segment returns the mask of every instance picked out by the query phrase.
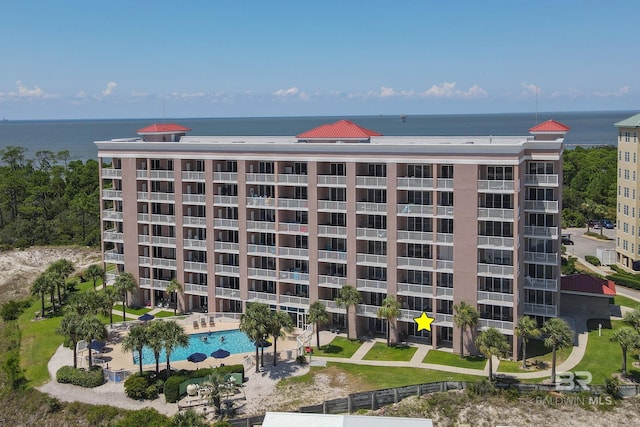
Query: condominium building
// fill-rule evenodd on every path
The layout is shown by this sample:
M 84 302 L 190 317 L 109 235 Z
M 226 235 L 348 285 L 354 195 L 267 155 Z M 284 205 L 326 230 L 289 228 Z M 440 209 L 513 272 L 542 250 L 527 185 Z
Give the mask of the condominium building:
M 640 151 L 638 137 L 640 130 L 640 113 L 614 124 L 618 129 L 618 173 L 617 182 L 618 186 L 617 201 L 617 219 L 616 242 L 617 264 L 628 270 L 640 271 L 640 188 L 638 184 L 640 177 L 639 161 Z
M 172 277 L 182 282 L 181 307 L 188 311 L 241 313 L 247 302 L 262 302 L 291 315 L 299 328 L 305 326 L 310 303 L 321 301 L 332 315 L 331 324 L 350 326 L 352 334 L 385 333 L 386 322 L 378 317 L 378 310 L 387 294 L 395 296 L 402 306 L 391 332 L 394 339 L 418 336 L 435 347 L 457 345 L 462 336 L 453 319 L 455 305 L 465 300 L 480 312 L 479 328 L 496 327 L 512 339 L 514 323 L 525 313 L 542 320 L 559 315 L 560 227 L 563 138 L 569 128 L 552 120 L 529 129 L 530 135 L 469 137 L 385 136 L 347 121 L 337 121 L 294 136 L 187 136 L 189 129 L 174 124 L 158 124 L 139 130 L 137 138 L 96 142 L 100 159 L 103 254 L 109 280 L 124 270 L 135 275 L 140 289 L 134 297 L 138 304 L 158 305 L 173 298 L 164 291 Z M 345 310 L 333 301 L 344 284 L 357 288 L 362 299 L 345 323 Z M 419 331 L 414 320 L 424 312 L 435 319 L 431 332 Z

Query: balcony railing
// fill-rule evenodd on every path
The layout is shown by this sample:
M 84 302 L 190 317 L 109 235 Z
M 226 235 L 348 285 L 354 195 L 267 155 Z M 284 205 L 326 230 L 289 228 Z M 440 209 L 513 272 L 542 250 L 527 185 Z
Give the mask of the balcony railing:
M 416 258 L 408 257 L 397 257 L 397 263 L 398 267 L 410 267 L 419 268 L 422 270 L 433 270 L 433 260 L 431 259 Z
M 357 254 L 357 264 L 367 265 L 382 266 L 386 267 L 387 263 L 387 255 L 365 254 Z
M 477 294 L 478 303 L 487 304 L 496 304 L 500 305 L 513 306 L 513 294 L 502 293 L 498 292 L 478 291 Z
M 322 200 L 318 200 L 317 203 L 319 211 L 346 211 L 347 202 L 342 201 L 334 201 Z
M 537 304 L 525 303 L 524 306 L 524 313 L 526 314 L 543 316 L 548 317 L 557 317 L 557 306 Z
M 512 209 L 487 208 L 486 208 L 478 208 L 478 219 L 494 219 L 502 221 L 503 220 L 510 221 L 514 221 L 514 215 L 515 211 Z
M 206 227 L 206 217 L 184 216 L 183 219 L 183 225 L 187 225 L 201 227 Z
M 124 238 L 124 233 L 120 232 L 109 231 L 105 231 L 104 234 L 104 240 L 107 241 L 118 242 L 122 242 Z
M 214 228 L 229 229 L 238 229 L 238 221 L 237 219 L 215 218 L 214 221 Z
M 151 263 L 151 257 L 147 256 L 139 256 L 138 259 L 138 264 L 141 266 L 149 266 L 149 268 L 152 264 Z
M 151 223 L 175 224 L 177 218 L 173 215 L 157 214 L 152 214 L 151 217 Z
M 175 201 L 175 194 L 173 193 L 157 192 L 149 192 L 147 200 L 156 201 L 168 201 L 172 202 Z
M 454 180 L 450 178 L 438 178 L 437 181 L 437 188 L 440 189 L 453 189 L 454 187 Z
M 345 277 L 341 277 L 325 275 L 318 275 L 318 285 L 324 287 L 334 288 L 338 289 L 347 284 L 347 280 Z
M 206 197 L 205 195 L 197 194 L 183 194 L 182 199 L 183 199 L 183 203 L 188 204 L 206 204 Z
M 429 190 L 433 189 L 433 185 L 434 181 L 433 178 L 426 178 L 404 177 L 398 177 L 397 180 L 397 186 L 399 190 L 409 189 L 422 190 Z
M 103 199 L 122 199 L 122 191 L 120 190 L 103 190 L 102 195 L 103 195 Z
M 174 178 L 174 171 L 160 170 L 151 170 L 147 172 L 150 179 L 163 180 L 173 180 Z
M 250 244 L 247 246 L 248 250 L 247 251 L 249 255 L 256 255 L 260 256 L 267 255 L 276 256 L 276 248 L 275 246 L 256 244 Z
M 238 180 L 238 176 L 237 172 L 213 172 L 213 181 L 216 182 L 229 182 L 236 183 Z
M 152 238 L 148 235 L 138 235 L 138 243 L 141 244 L 146 244 L 150 243 L 151 239 Z
M 435 212 L 435 207 L 432 205 L 406 204 L 397 204 L 397 214 L 401 216 L 434 216 Z
M 440 287 L 436 286 L 436 296 L 439 297 L 450 297 L 452 298 L 454 294 L 454 289 L 452 288 L 444 287 Z
M 435 319 L 436 323 L 437 324 L 441 326 L 452 326 L 453 322 L 453 315 L 451 314 L 436 313 L 435 315 Z
M 261 231 L 275 231 L 276 229 L 276 224 L 275 222 L 251 220 L 246 222 L 247 231 L 254 231 L 252 230 Z
M 240 269 L 239 266 L 230 265 L 222 264 L 215 264 L 215 274 L 226 275 L 237 277 L 239 276 Z
M 151 265 L 154 267 L 175 269 L 177 266 L 177 262 L 175 259 L 155 258 L 151 258 Z
M 360 176 L 356 176 L 356 187 L 365 187 L 386 188 L 387 186 L 387 177 L 380 177 Z
M 367 279 L 357 279 L 356 283 L 356 287 L 358 290 L 378 292 L 379 293 L 381 292 L 386 293 L 387 289 L 387 281 Z
M 340 226 L 318 225 L 318 234 L 320 237 L 325 236 L 330 236 L 332 237 L 337 236 L 342 237 L 346 236 L 346 227 Z
M 300 234 L 308 234 L 308 224 L 290 223 L 278 223 L 277 227 L 279 232 L 287 233 Z
M 346 263 L 347 259 L 347 253 L 343 251 L 318 250 L 318 261 L 323 262 L 335 262 Z
M 433 294 L 433 287 L 430 285 L 425 285 L 406 283 L 398 283 L 397 288 L 398 286 L 398 294 L 405 295 L 427 297 L 431 297 Z
M 279 198 L 277 204 L 278 208 L 289 209 L 308 209 L 308 199 L 295 199 Z
M 103 179 L 116 178 L 121 178 L 122 176 L 122 169 L 108 168 L 103 168 L 102 171 L 101 176 Z
M 306 307 L 309 306 L 309 298 L 305 297 L 296 296 L 290 295 L 279 295 L 279 302 L 281 305 L 284 304 L 289 305 L 302 306 Z
M 236 196 L 230 196 L 214 195 L 213 200 L 214 198 L 214 205 L 218 205 L 237 206 L 238 204 L 238 197 Z
M 284 247 L 280 247 L 278 251 L 279 256 L 286 258 L 296 258 L 309 259 L 309 249 L 298 248 Z
M 478 236 L 478 247 L 507 248 L 514 248 L 514 239 L 511 237 L 482 236 L 481 236 Z
M 453 217 L 454 213 L 454 207 L 452 206 L 438 206 L 437 208 L 436 215 L 439 217 Z
M 356 307 L 356 313 L 359 315 L 367 317 L 378 317 L 378 311 L 380 308 L 379 306 L 363 304 L 358 304 Z
M 187 181 L 204 182 L 205 180 L 205 172 L 191 171 L 182 171 L 182 179 L 183 181 Z
M 340 307 L 339 308 L 335 301 L 331 300 L 319 300 L 326 306 L 327 310 L 328 311 L 334 313 L 346 313 L 346 308 Z
M 557 265 L 559 260 L 559 253 L 552 253 L 530 252 L 524 252 L 524 261 L 531 263 L 553 265 Z
M 206 240 L 190 239 L 183 239 L 183 244 L 184 248 L 202 249 L 206 248 Z
M 273 197 L 266 197 L 252 196 L 248 196 L 247 199 L 247 207 L 253 207 L 270 208 L 275 209 L 275 201 Z
M 534 278 L 527 276 L 524 281 L 524 288 L 545 290 L 556 291 L 558 290 L 558 280 L 554 279 Z
M 524 209 L 528 211 L 533 211 L 549 213 L 557 213 L 559 209 L 559 201 L 539 201 L 525 200 L 524 205 Z
M 225 252 L 238 253 L 239 251 L 239 244 L 235 242 L 231 242 L 215 241 L 214 246 L 215 251 Z
M 386 240 L 387 236 L 387 231 L 383 229 L 363 228 L 357 228 L 356 233 L 357 238 L 364 238 Z
M 453 244 L 454 236 L 453 234 L 445 233 L 437 233 L 436 235 L 436 239 L 437 243 L 442 244 Z
M 225 298 L 239 300 L 241 299 L 240 294 L 240 290 L 238 289 L 220 287 L 216 287 L 215 289 L 215 293 L 216 297 L 220 297 Z
M 423 311 L 418 310 L 404 309 L 400 309 L 398 320 L 406 322 L 411 322 L 413 323 L 415 318 L 421 317 Z M 432 314 L 428 312 L 427 316 L 432 316 Z
M 406 242 L 433 243 L 433 232 L 427 232 L 409 231 L 399 230 L 397 233 L 397 238 L 398 242 Z
M 513 322 L 497 320 L 489 319 L 478 319 L 478 327 L 481 329 L 485 329 L 493 327 L 497 329 L 501 332 L 511 335 L 513 334 Z
M 253 291 L 249 291 L 248 294 L 248 301 L 252 301 L 270 303 L 275 303 L 277 300 L 277 295 L 274 293 L 261 292 Z
M 275 183 L 275 176 L 274 174 L 266 173 L 247 173 L 246 176 L 246 181 L 248 184 L 251 183 Z
M 208 294 L 208 289 L 207 285 L 202 285 L 189 283 L 185 283 L 184 286 L 184 290 L 185 294 L 191 294 L 203 296 L 207 296 Z
M 319 186 L 346 186 L 346 176 L 326 175 L 318 175 L 317 177 Z
M 176 238 L 172 237 L 156 236 L 152 236 L 151 239 L 151 243 L 155 245 L 174 246 L 176 245 Z
M 124 254 L 120 254 L 113 251 L 106 251 L 104 254 L 104 260 L 105 262 L 116 263 L 124 263 Z
M 548 238 L 557 239 L 559 235 L 559 227 L 530 226 L 525 226 L 524 233 L 525 237 L 544 237 Z
M 280 280 L 295 282 L 300 283 L 308 283 L 309 279 L 309 274 L 300 272 L 290 271 L 281 271 L 279 276 Z
M 308 180 L 308 176 L 300 174 L 278 174 L 278 184 L 294 184 L 303 185 L 307 184 Z
M 437 260 L 436 263 L 436 269 L 439 271 L 443 270 L 444 271 L 452 271 L 454 267 L 454 262 L 451 260 Z
M 108 209 L 110 210 L 103 210 L 103 220 L 120 221 L 124 220 L 123 219 L 123 212 L 120 212 L 113 209 Z
M 559 178 L 557 174 L 526 174 L 525 177 L 525 185 L 538 186 L 558 186 L 559 182 Z
M 513 278 L 514 272 L 514 266 L 507 266 L 491 264 L 487 264 L 479 263 L 477 268 L 478 274 L 489 275 L 494 275 L 504 277 L 508 277 Z
M 485 192 L 501 191 L 514 192 L 514 181 L 502 180 L 478 180 L 478 190 Z
M 357 202 L 356 205 L 356 211 L 359 213 L 373 213 L 386 214 L 387 210 L 387 203 L 361 202 Z

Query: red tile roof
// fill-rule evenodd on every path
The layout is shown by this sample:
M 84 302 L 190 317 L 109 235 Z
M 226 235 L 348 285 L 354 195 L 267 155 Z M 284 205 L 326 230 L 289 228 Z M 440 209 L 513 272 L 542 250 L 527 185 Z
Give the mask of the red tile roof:
M 548 120 L 535 126 L 529 129 L 529 133 L 535 133 L 539 132 L 546 133 L 564 133 L 569 131 L 569 127 L 559 122 L 552 120 Z
M 614 281 L 602 279 L 586 274 L 575 274 L 573 275 L 565 276 L 561 278 L 561 291 L 593 294 L 601 296 L 616 296 L 615 284 Z
M 330 124 L 323 125 L 297 135 L 297 139 L 360 139 L 358 140 L 367 139 L 372 136 L 382 136 L 382 134 L 359 126 L 352 122 L 347 120 L 340 120 L 340 121 Z
M 192 129 L 175 124 L 169 123 L 162 124 L 164 123 L 160 123 L 158 124 L 153 124 L 149 126 L 137 130 L 137 134 L 162 133 L 176 133 L 187 132 Z

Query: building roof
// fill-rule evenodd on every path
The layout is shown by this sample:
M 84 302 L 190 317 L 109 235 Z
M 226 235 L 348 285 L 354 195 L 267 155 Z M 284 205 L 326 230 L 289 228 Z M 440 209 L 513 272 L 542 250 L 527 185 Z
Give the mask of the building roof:
M 611 297 L 616 295 L 615 284 L 613 281 L 599 278 L 586 274 L 575 274 L 573 275 L 565 276 L 561 278 L 561 291 L 564 293 L 588 294 L 594 296 Z
M 176 124 L 170 123 L 160 123 L 156 124 L 153 124 L 138 130 L 137 131 L 138 134 L 150 134 L 173 133 L 181 133 L 190 131 L 191 129 Z
M 347 415 L 300 413 L 272 412 L 267 412 L 262 423 L 262 427 L 295 427 L 303 425 L 307 427 L 388 427 L 400 425 L 408 427 L 433 427 L 432 420 L 423 418 L 409 418 L 377 416 Z
M 640 113 L 639 113 L 635 115 L 618 122 L 614 124 L 614 126 L 619 127 L 640 127 Z
M 373 136 L 382 136 L 382 134 L 359 126 L 348 120 L 341 120 L 337 122 L 323 125 L 302 133 L 296 136 L 299 139 L 356 139 L 358 140 L 367 139 Z
M 567 133 L 570 129 L 569 127 L 561 123 L 554 120 L 548 120 L 529 129 L 529 133 Z

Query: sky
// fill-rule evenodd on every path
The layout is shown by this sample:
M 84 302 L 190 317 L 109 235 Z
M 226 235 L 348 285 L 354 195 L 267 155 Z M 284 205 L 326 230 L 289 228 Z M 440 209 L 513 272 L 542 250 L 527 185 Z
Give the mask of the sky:
M 413 0 L 231 1 L 203 0 L 124 0 L 95 1 L 1 0 L 0 11 L 0 119 L 15 120 L 44 119 L 320 116 L 352 115 L 512 113 L 539 111 L 640 110 L 640 58 L 638 54 L 640 5 L 638 0 L 594 1 Z

